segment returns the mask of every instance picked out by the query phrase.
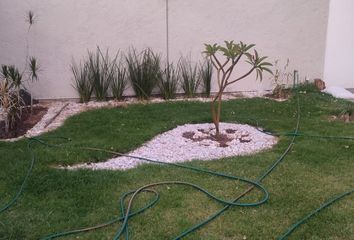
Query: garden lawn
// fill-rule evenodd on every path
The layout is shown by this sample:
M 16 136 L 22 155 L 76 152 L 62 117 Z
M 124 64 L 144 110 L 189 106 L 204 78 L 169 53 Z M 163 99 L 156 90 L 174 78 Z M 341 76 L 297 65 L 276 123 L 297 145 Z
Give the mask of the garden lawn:
M 84 151 L 76 148 L 83 146 L 104 148 L 122 152 L 133 150 L 156 135 L 182 124 L 210 122 L 210 103 L 186 102 L 170 102 L 166 103 L 133 105 L 125 108 L 101 109 L 82 113 L 67 120 L 64 126 L 41 137 L 57 143 L 52 137 L 64 136 L 72 139 L 59 148 L 45 147 L 35 143 L 34 149 L 37 159 L 32 173 L 19 200 L 8 210 L 0 215 L 0 239 L 38 239 L 52 233 L 94 225 L 108 221 L 120 215 L 118 200 L 120 195 L 148 183 L 171 180 L 189 181 L 198 184 L 218 196 L 230 200 L 242 192 L 247 186 L 241 183 L 173 167 L 148 164 L 126 171 L 97 171 L 85 170 L 71 171 L 56 169 L 58 165 L 103 161 L 113 156 L 104 153 Z M 184 239 L 224 240 L 229 239 L 276 239 L 291 225 L 329 199 L 354 187 L 354 141 L 337 140 L 297 137 L 294 146 L 287 156 L 263 182 L 270 194 L 269 202 L 257 207 L 233 207 L 214 221 Z M 160 194 L 160 200 L 157 205 L 129 221 L 130 239 L 171 239 L 224 206 L 187 187 L 177 186 L 163 186 L 155 188 Z M 227 101 L 223 105 L 222 121 L 255 124 L 255 118 L 263 128 L 276 132 L 292 132 L 296 124 L 296 97 L 284 102 L 256 98 Z M 308 91 L 300 95 L 301 111 L 300 132 L 309 134 L 354 136 L 354 123 L 332 122 L 328 120 L 329 115 L 338 113 L 344 102 L 317 92 Z M 314 217 L 294 232 L 288 239 L 354 239 L 354 193 Z M 256 180 L 269 165 L 285 151 L 291 139 L 282 135 L 279 142 L 273 149 L 253 155 L 208 161 L 193 161 L 185 164 L 207 168 Z M 13 197 L 20 186 L 30 162 L 30 155 L 26 149 L 27 139 L 12 143 L 0 142 L 0 207 Z M 121 224 L 117 223 L 109 227 L 83 234 L 72 235 L 61 239 L 111 239 Z M 152 196 L 144 193 L 133 206 L 135 210 Z M 256 200 L 263 197 L 255 191 L 244 200 Z

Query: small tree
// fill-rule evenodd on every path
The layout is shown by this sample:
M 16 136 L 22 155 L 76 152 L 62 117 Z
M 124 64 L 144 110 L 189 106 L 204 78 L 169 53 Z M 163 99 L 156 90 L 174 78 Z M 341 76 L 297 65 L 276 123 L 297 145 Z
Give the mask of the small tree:
M 212 100 L 211 105 L 212 120 L 215 126 L 216 132 L 216 136 L 218 137 L 220 133 L 219 125 L 220 121 L 221 110 L 222 96 L 224 92 L 226 87 L 245 78 L 251 74 L 255 71 L 257 75 L 256 79 L 260 78 L 262 81 L 262 74 L 264 70 L 272 74 L 272 71 L 266 66 L 272 66 L 272 64 L 268 62 L 264 62 L 267 57 L 260 57 L 256 49 L 252 55 L 249 51 L 256 45 L 252 44 L 247 45 L 242 42 L 236 43 L 233 41 L 225 41 L 225 46 L 220 45 L 216 44 L 205 44 L 205 51 L 203 52 L 211 61 L 217 72 L 218 91 Z M 249 71 L 242 75 L 238 77 L 231 78 L 233 71 L 235 67 L 244 56 L 246 58 L 245 62 L 251 65 Z
M 33 11 L 32 12 L 31 10 L 27 12 L 26 21 L 28 24 L 28 29 L 26 41 L 26 61 L 25 72 L 28 65 L 29 69 L 28 78 L 28 85 L 30 85 L 29 81 L 30 82 L 32 83 L 38 80 L 39 65 L 37 60 L 36 58 L 32 56 L 30 58 L 29 53 L 29 45 L 28 36 L 31 28 L 35 23 L 36 20 Z M 30 106 L 31 114 L 33 111 L 33 99 L 32 92 L 30 88 L 28 88 L 28 89 L 30 96 Z

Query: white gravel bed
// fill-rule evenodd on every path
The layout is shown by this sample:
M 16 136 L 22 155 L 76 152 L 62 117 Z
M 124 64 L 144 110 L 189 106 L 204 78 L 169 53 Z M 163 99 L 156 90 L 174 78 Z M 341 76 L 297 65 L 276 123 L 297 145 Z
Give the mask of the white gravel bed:
M 140 101 L 135 98 L 128 98 L 123 101 L 118 101 L 114 100 L 101 102 L 91 101 L 88 103 L 82 103 L 63 101 L 58 102 L 54 101 L 44 106 L 48 107 L 48 111 L 38 123 L 24 135 L 16 138 L 0 140 L 1 141 L 6 141 L 13 142 L 21 139 L 25 137 L 34 137 L 53 130 L 63 125 L 64 121 L 68 118 L 74 115 L 87 110 L 100 108 L 105 107 L 113 107 L 124 106 L 132 104 L 144 103 L 146 104 L 163 102 L 167 101 L 160 98 L 153 98 L 148 101 Z M 257 91 L 255 92 L 230 93 L 226 93 L 223 97 L 223 100 L 226 101 L 238 98 L 245 97 L 245 98 L 260 97 L 267 93 L 269 91 Z M 181 98 L 173 99 L 168 101 L 174 102 L 175 101 L 191 101 L 210 102 L 212 98 L 204 98 L 200 97 L 196 98 L 185 98 Z M 56 118 L 55 116 L 67 103 L 69 103 Z M 48 125 L 49 121 L 54 117 L 55 117 L 54 121 Z
M 137 149 L 127 154 L 131 155 L 148 158 L 166 162 L 181 162 L 195 160 L 211 160 L 234 156 L 253 154 L 263 150 L 272 148 L 278 141 L 276 137 L 265 134 L 259 131 L 254 127 L 247 125 L 228 123 L 220 123 L 221 134 L 228 138 L 227 144 L 205 138 L 215 133 L 214 125 L 206 123 L 204 124 L 187 124 L 161 134 L 157 136 Z M 90 169 L 97 170 L 101 169 L 118 170 L 124 170 L 136 167 L 140 164 L 147 162 L 128 157 L 123 156 L 110 159 L 106 162 L 81 164 L 65 167 L 67 169 Z M 185 137 L 189 134 L 189 138 Z

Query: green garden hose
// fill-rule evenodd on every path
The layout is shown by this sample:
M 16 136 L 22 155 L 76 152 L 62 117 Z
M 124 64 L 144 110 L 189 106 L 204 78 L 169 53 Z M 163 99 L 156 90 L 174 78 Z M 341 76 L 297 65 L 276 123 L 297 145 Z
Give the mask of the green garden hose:
M 288 228 L 285 233 L 281 235 L 278 239 L 279 240 L 283 240 L 287 238 L 293 231 L 301 225 L 303 224 L 309 219 L 322 210 L 328 207 L 334 203 L 351 194 L 354 193 L 354 187 L 352 190 L 345 192 L 335 197 L 322 205 L 318 208 L 313 211 L 297 222 Z
M 209 170 L 184 165 L 175 163 L 168 163 L 146 158 L 144 158 L 137 156 L 132 156 L 108 150 L 93 148 L 82 148 L 86 150 L 98 151 L 102 151 L 122 156 L 132 157 L 136 159 L 150 162 L 180 167 L 192 170 L 199 172 L 202 172 L 218 176 L 225 177 L 250 183 L 253 185 L 247 189 L 247 190 L 237 197 L 230 203 L 234 204 L 227 204 L 220 210 L 216 212 L 207 218 L 203 221 L 184 231 L 173 239 L 181 239 L 191 233 L 199 229 L 208 223 L 222 214 L 232 206 L 233 206 L 244 196 L 255 188 L 256 185 L 259 188 L 263 188 L 265 193 L 268 199 L 268 192 L 264 189 L 260 183 L 263 179 L 271 173 L 275 168 L 285 157 L 291 149 L 295 141 L 296 135 L 294 135 L 288 147 L 280 157 L 273 162 L 259 178 L 255 181 L 248 180 L 238 177 L 231 176 L 221 173 L 213 172 Z M 133 201 L 135 196 L 139 193 L 140 189 L 144 189 L 150 185 L 147 185 L 135 191 L 133 195 L 129 201 L 128 207 L 124 216 L 123 223 L 122 225 L 116 233 L 113 239 L 116 240 L 120 238 L 125 230 L 126 240 L 128 235 L 128 224 L 130 207 Z M 74 231 L 75 233 L 80 232 L 85 232 L 90 230 L 90 227 L 81 229 L 70 231 L 59 233 L 57 233 L 44 237 L 43 240 L 52 239 L 56 237 L 64 236 L 69 234 Z M 294 132 L 297 133 L 299 128 L 300 120 L 300 107 L 299 98 L 297 98 L 297 120 L 295 130 Z M 264 197 L 263 201 L 256 203 L 246 203 L 247 206 L 255 206 L 259 205 L 258 203 L 263 203 L 267 200 Z M 210 198 L 213 195 L 206 191 L 202 191 L 207 194 Z M 93 229 L 97 229 L 94 226 Z
M 7 203 L 2 207 L 0 209 L 0 214 L 10 208 L 18 199 L 22 193 L 30 175 L 32 171 L 34 164 L 35 160 L 35 156 L 33 152 L 31 150 L 31 161 L 26 174 L 18 191 L 14 197 Z M 29 150 L 31 149 L 31 145 L 33 142 L 34 141 L 30 140 L 27 145 L 27 149 Z
M 84 150 L 104 152 L 122 156 L 126 156 L 140 160 L 182 168 L 193 171 L 243 182 L 251 186 L 231 201 L 225 200 L 217 197 L 205 189 L 192 183 L 179 181 L 168 181 L 149 184 L 143 186 L 138 189 L 123 194 L 120 198 L 120 203 L 121 215 L 104 223 L 95 226 L 51 234 L 42 238 L 44 240 L 48 240 L 79 233 L 91 231 L 111 225 L 119 222 L 123 222 L 112 239 L 118 240 L 124 235 L 125 239 L 129 239 L 128 221 L 132 218 L 152 207 L 159 201 L 159 194 L 152 187 L 169 184 L 184 185 L 193 188 L 203 193 L 208 197 L 225 206 L 201 222 L 186 230 L 172 239 L 181 239 L 204 226 L 222 214 L 231 207 L 235 206 L 246 207 L 251 207 L 258 206 L 265 203 L 269 197 L 269 193 L 261 183 L 278 165 L 286 156 L 293 147 L 296 137 L 301 136 L 308 137 L 334 139 L 354 140 L 354 137 L 338 136 L 325 136 L 304 134 L 299 132 L 300 116 L 300 107 L 299 98 L 297 98 L 297 117 L 296 126 L 294 132 L 278 134 L 274 133 L 258 128 L 258 130 L 268 134 L 279 136 L 288 136 L 292 137 L 291 141 L 286 149 L 255 181 L 244 178 L 197 167 L 190 166 L 182 164 L 164 162 L 152 159 L 120 153 L 113 151 L 102 149 L 86 147 L 80 148 Z M 32 148 L 32 144 L 36 142 L 48 147 L 60 147 L 62 144 L 49 144 L 46 140 L 39 138 L 30 138 L 28 142 L 27 148 L 30 152 L 31 156 L 31 162 L 24 179 L 16 195 L 6 204 L 0 208 L 0 213 L 10 208 L 18 199 L 22 193 L 34 166 L 36 157 Z M 344 193 L 324 204 L 293 225 L 278 239 L 283 240 L 288 236 L 298 227 L 310 218 L 325 208 L 337 201 L 354 192 L 354 188 L 352 190 Z M 136 211 L 132 211 L 132 206 L 135 199 L 140 193 L 153 194 L 153 196 L 146 205 Z M 259 190 L 262 194 L 261 200 L 254 202 L 240 202 L 240 200 L 255 188 Z M 128 204 L 126 208 L 125 203 L 128 198 Z M 67 140 L 69 139 L 61 138 Z

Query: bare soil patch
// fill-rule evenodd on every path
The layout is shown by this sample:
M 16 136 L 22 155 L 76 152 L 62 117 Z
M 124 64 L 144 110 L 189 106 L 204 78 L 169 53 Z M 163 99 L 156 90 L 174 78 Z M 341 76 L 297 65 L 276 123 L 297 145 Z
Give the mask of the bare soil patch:
M 30 107 L 27 107 L 23 109 L 23 113 L 22 114 L 21 119 L 18 120 L 10 130 L 8 133 L 5 133 L 5 123 L 4 121 L 0 121 L 0 139 L 6 139 L 15 138 L 23 135 L 34 126 L 38 123 L 47 112 L 47 108 L 43 106 L 35 106 L 33 107 L 33 111 L 31 114 Z

